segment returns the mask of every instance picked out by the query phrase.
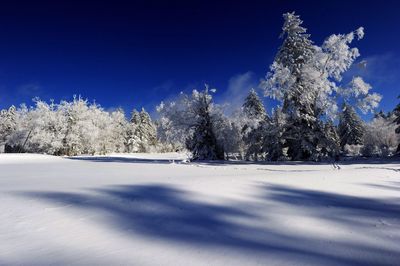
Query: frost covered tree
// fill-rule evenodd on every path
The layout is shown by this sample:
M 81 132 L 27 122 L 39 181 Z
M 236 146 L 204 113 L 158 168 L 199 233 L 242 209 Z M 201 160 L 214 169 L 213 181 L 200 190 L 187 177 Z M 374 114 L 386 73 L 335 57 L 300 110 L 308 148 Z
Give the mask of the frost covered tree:
M 155 125 L 152 121 L 150 116 L 143 107 L 140 113 L 136 109 L 132 111 L 128 133 L 129 138 L 128 145 L 130 147 L 127 149 L 131 152 L 148 152 L 155 148 L 157 144 L 157 130 Z
M 126 120 L 124 111 L 120 108 L 119 108 L 115 111 L 114 111 L 110 114 L 111 124 L 111 130 L 110 135 L 112 138 L 113 148 L 113 152 L 121 153 L 126 151 L 129 139 L 128 134 L 128 121 Z
M 91 121 L 98 132 L 95 140 L 94 149 L 95 153 L 100 154 L 105 154 L 109 153 L 116 152 L 120 153 L 125 151 L 127 141 L 127 122 L 123 110 L 119 109 L 111 112 L 107 112 L 99 108 L 97 108 L 91 111 L 96 115 L 96 118 Z
M 122 109 L 108 112 L 96 103 L 90 103 L 85 99 L 74 96 L 72 101 L 63 100 L 59 104 L 52 101 L 48 103 L 37 98 L 34 99 L 34 105 L 29 107 L 23 105 L 19 108 L 12 107 L 8 110 L 0 111 L 0 145 L 8 144 L 6 152 L 29 152 L 59 155 L 103 154 L 115 152 L 132 152 L 131 142 L 138 148 L 134 151 L 148 152 L 157 145 L 156 129 L 148 113 L 144 110 L 135 113 L 131 123 L 128 122 Z
M 324 132 L 326 136 L 324 139 L 327 143 L 323 143 L 321 153 L 326 157 L 331 157 L 335 158 L 339 156 L 340 152 L 340 137 L 338 131 L 338 129 L 334 124 L 332 120 L 329 120 L 325 123 L 324 128 Z
M 25 117 L 25 130 L 26 138 L 23 142 L 24 149 L 34 152 L 39 153 L 55 154 L 57 155 L 62 153 L 63 145 L 63 138 L 66 132 L 66 118 L 54 102 L 47 103 L 39 99 L 34 99 L 35 106 L 31 108 Z
M 137 128 L 136 129 L 136 134 L 139 138 L 141 143 L 140 146 L 140 151 L 143 152 L 148 152 L 157 145 L 157 133 L 155 125 L 154 125 L 148 112 L 147 113 L 143 107 L 141 111 L 139 114 L 140 122 Z
M 218 107 L 213 104 L 212 96 L 209 92 L 207 85 L 204 91 L 193 90 L 191 96 L 182 92 L 177 100 L 161 104 L 156 108 L 161 117 L 160 119 L 168 132 L 169 139 L 183 140 L 187 149 L 191 151 L 193 160 L 209 160 L 224 159 L 224 152 L 221 145 L 217 141 L 216 130 L 219 125 L 215 122 L 220 120 L 220 112 L 217 111 Z
M 281 111 L 283 110 L 279 107 L 274 109 L 270 121 L 269 125 L 266 129 L 265 134 L 263 141 L 263 150 L 266 154 L 266 159 L 273 161 L 282 161 L 288 159 L 287 150 L 287 146 L 285 142 L 286 141 L 283 135 L 284 135 L 287 122 L 286 119 L 286 115 Z
M 282 29 L 281 37 L 285 38 L 283 43 L 280 48 L 266 80 L 262 83 L 265 91 L 266 95 L 270 95 L 282 101 L 283 107 L 282 111 L 288 115 L 286 119 L 287 123 L 283 137 L 288 148 L 288 156 L 294 160 L 298 160 L 309 159 L 318 155 L 317 152 L 323 130 L 320 126 L 319 119 L 320 111 L 315 104 L 317 96 L 317 91 L 310 82 L 307 72 L 308 65 L 312 64 L 316 52 L 316 48 L 310 39 L 310 35 L 306 33 L 306 29 L 301 26 L 302 22 L 299 17 L 293 13 L 288 13 L 284 15 L 285 22 Z
M 382 116 L 377 116 L 370 122 L 366 124 L 365 128 L 365 132 L 363 140 L 364 145 L 362 148 L 361 153 L 365 156 L 389 156 L 395 153 L 400 140 L 400 135 L 395 133 L 396 128 L 396 124 L 394 122 L 396 118 L 395 114 L 390 114 Z
M 60 107 L 66 118 L 66 131 L 63 138 L 64 154 L 68 155 L 91 154 L 96 154 L 96 147 L 104 148 L 103 143 L 96 143 L 100 132 L 102 128 L 94 124 L 94 121 L 102 118 L 99 108 L 96 104 L 89 104 L 87 100 L 85 100 L 80 97 L 74 97 L 73 102 L 61 101 Z
M 4 152 L 4 149 L 7 142 L 9 138 L 13 133 L 16 129 L 17 127 L 16 108 L 12 105 L 8 110 L 4 109 L 0 111 L 0 152 Z
M 355 111 L 353 107 L 345 103 L 343 105 L 342 112 L 340 115 L 338 128 L 340 140 L 340 145 L 342 148 L 346 145 L 363 145 L 363 138 L 365 131 L 364 123 Z
M 266 113 L 265 108 L 262 102 L 257 93 L 254 89 L 251 89 L 247 97 L 246 97 L 242 107 L 243 109 L 243 113 L 250 119 L 256 119 L 260 120 L 264 119 L 267 114 Z
M 140 148 L 140 139 L 138 135 L 136 135 L 136 130 L 138 126 L 140 123 L 140 114 L 135 108 L 131 113 L 131 117 L 129 123 L 127 127 L 127 133 L 126 131 L 128 141 L 127 142 L 126 148 L 127 152 L 138 152 Z
M 397 124 L 397 128 L 395 130 L 396 133 L 399 134 L 400 134 L 400 102 L 395 108 L 393 112 L 395 117 L 394 122 L 395 123 Z M 397 150 L 397 152 L 400 152 L 400 145 L 399 143 Z M 398 98 L 400 99 L 400 95 Z
M 364 37 L 364 29 L 360 28 L 348 34 L 333 34 L 326 39 L 321 46 L 314 45 L 302 24 L 300 17 L 294 13 L 285 13 L 284 17 L 285 21 L 282 34 L 284 41 L 277 54 L 275 60 L 271 66 L 270 71 L 260 85 L 264 90 L 265 95 L 281 101 L 283 110 L 287 117 L 287 126 L 283 135 L 288 149 L 288 155 L 292 160 L 301 159 L 318 159 L 324 157 L 324 151 L 329 149 L 325 145 L 333 142 L 326 130 L 325 122 L 335 118 L 338 112 L 339 99 L 347 102 L 354 101 L 359 109 L 364 112 L 372 111 L 379 103 L 381 96 L 375 93 L 370 93 L 371 86 L 363 81 L 361 77 L 354 77 L 350 83 L 342 85 L 342 74 L 351 67 L 353 63 L 360 55 L 357 48 L 351 48 L 350 45 L 355 38 L 360 39 Z
M 242 131 L 243 125 L 243 121 L 239 113 L 237 116 L 228 117 L 224 115 L 219 109 L 217 114 L 214 114 L 215 120 L 213 123 L 215 124 L 214 129 L 218 144 L 224 152 L 224 158 L 227 159 L 233 158 L 234 159 L 243 159 L 246 148 L 243 139 Z
M 251 89 L 243 104 L 242 109 L 245 121 L 242 129 L 243 139 L 246 146 L 246 154 L 245 158 L 248 160 L 258 160 L 263 151 L 263 146 L 265 133 L 267 126 L 268 128 L 270 118 L 268 117 L 263 104 L 261 100 L 254 89 Z

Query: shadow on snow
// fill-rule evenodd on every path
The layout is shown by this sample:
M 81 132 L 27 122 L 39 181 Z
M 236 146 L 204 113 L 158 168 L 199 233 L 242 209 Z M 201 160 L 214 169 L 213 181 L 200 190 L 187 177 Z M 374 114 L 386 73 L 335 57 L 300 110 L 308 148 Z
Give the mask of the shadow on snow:
M 377 165 L 386 164 L 384 165 L 393 164 L 399 164 L 400 158 L 395 157 L 391 158 L 384 158 L 380 159 L 370 158 L 363 158 L 352 160 L 344 160 L 336 162 L 332 160 L 328 161 L 317 162 L 305 161 L 255 161 L 233 160 L 204 160 L 194 161 L 193 163 L 201 165 L 210 165 L 214 166 L 227 165 L 295 165 L 308 165 L 312 166 L 317 165 L 330 165 L 334 164 L 339 165 L 357 165 L 362 164 Z M 144 163 L 165 164 L 169 164 L 173 162 L 180 163 L 186 160 L 180 159 L 151 159 L 131 157 L 115 156 L 75 156 L 70 157 L 64 157 L 67 159 L 79 161 L 101 162 L 122 163 Z M 400 169 L 386 168 L 381 169 L 391 170 L 399 172 Z M 367 166 L 362 168 L 368 168 Z M 375 168 L 374 166 L 369 168 Z
M 235 202 L 230 205 L 214 205 L 191 199 L 191 193 L 165 185 L 133 185 L 115 186 L 82 193 L 42 192 L 19 192 L 23 196 L 47 201 L 57 205 L 64 205 L 96 212 L 100 223 L 114 230 L 118 230 L 128 234 L 145 236 L 171 242 L 177 242 L 209 248 L 213 246 L 241 251 L 246 257 L 256 252 L 262 257 L 272 256 L 294 264 L 345 265 L 396 265 L 400 256 L 400 250 L 395 250 L 385 247 L 385 239 L 379 239 L 380 243 L 373 245 L 366 243 L 355 243 L 350 240 L 326 239 L 320 238 L 316 235 L 304 234 L 290 234 L 283 225 L 268 227 L 269 221 L 268 217 L 273 215 L 273 210 L 268 214 L 268 204 L 280 204 L 277 206 L 293 205 L 320 218 L 329 220 L 339 225 L 350 227 L 360 233 L 371 234 L 371 228 L 361 222 L 367 217 L 379 219 L 384 218 L 400 218 L 400 206 L 388 202 L 329 193 L 311 191 L 286 187 L 263 184 L 261 188 L 263 198 L 269 201 L 257 203 Z M 259 208 L 265 208 L 267 213 L 261 217 L 256 214 Z M 252 225 L 254 221 L 262 222 L 263 227 Z

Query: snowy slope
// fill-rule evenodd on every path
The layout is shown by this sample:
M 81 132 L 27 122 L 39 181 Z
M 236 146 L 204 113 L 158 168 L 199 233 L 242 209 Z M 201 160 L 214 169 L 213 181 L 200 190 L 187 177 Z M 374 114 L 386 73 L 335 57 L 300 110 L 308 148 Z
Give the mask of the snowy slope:
M 41 155 L 18 154 L 14 155 L 0 154 L 0 265 L 7 265 L 260 265 L 400 265 L 400 162 L 341 164 L 339 169 L 330 164 L 290 163 L 286 164 L 202 163 L 180 163 L 184 156 L 179 154 L 150 155 L 146 154 L 64 158 Z

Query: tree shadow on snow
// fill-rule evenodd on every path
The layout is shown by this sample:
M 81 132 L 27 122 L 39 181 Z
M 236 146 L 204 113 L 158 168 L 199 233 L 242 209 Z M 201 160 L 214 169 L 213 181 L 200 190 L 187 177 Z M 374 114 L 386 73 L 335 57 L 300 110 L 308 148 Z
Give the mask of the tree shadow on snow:
M 166 185 L 124 185 L 80 193 L 48 192 L 20 192 L 23 196 L 51 202 L 53 204 L 83 209 L 89 212 L 95 212 L 100 224 L 127 234 L 140 235 L 165 241 L 182 243 L 210 248 L 216 247 L 237 250 L 247 256 L 257 253 L 260 258 L 265 258 L 264 264 L 268 264 L 267 258 L 271 256 L 289 264 L 334 265 L 395 265 L 400 257 L 399 250 L 389 250 L 382 245 L 374 246 L 367 243 L 354 243 L 343 240 L 331 240 L 320 238 L 315 235 L 289 233 L 284 226 L 260 227 L 254 225 L 254 220 L 267 226 L 269 222 L 268 216 L 274 213 L 267 213 L 261 217 L 257 215 L 257 204 L 235 202 L 230 205 L 215 205 L 194 200 L 191 193 Z M 353 226 L 359 217 L 382 217 L 399 218 L 399 206 L 374 200 L 344 196 L 334 194 L 287 188 L 289 187 L 262 185 L 263 195 L 274 203 L 296 205 L 300 207 L 316 211 L 323 207 L 331 207 L 335 209 L 326 214 L 321 209 L 320 215 L 328 219 Z M 366 228 L 358 227 L 358 230 L 363 230 L 368 233 Z
M 76 157 L 66 157 L 67 159 L 80 161 L 101 162 L 125 163 L 143 163 L 164 164 L 169 164 L 173 162 L 179 162 L 183 160 L 169 159 L 150 159 L 140 158 L 128 157 L 100 156 L 78 156 Z
M 397 165 L 400 163 L 400 159 L 396 157 L 397 158 L 384 158 L 380 159 L 372 158 L 363 158 L 348 160 L 344 160 L 336 162 L 332 160 L 328 161 L 315 162 L 309 161 L 256 161 L 234 160 L 199 160 L 188 163 L 190 164 L 216 166 L 237 165 L 257 165 L 264 166 L 273 165 L 294 166 L 301 165 L 305 166 L 326 165 L 338 165 L 340 169 L 340 165 L 363 165 L 367 164 L 372 165 L 386 165 L 393 164 Z M 80 161 L 122 163 L 143 163 L 160 164 L 183 163 L 188 164 L 184 159 L 152 159 L 118 156 L 77 156 L 75 157 L 65 157 L 66 159 Z M 383 168 L 381 169 L 392 170 L 400 173 L 400 168 L 397 169 L 393 168 Z M 294 171 L 298 172 L 305 171 L 311 171 L 309 170 L 287 170 L 290 171 Z M 378 167 L 362 167 L 365 168 L 374 168 L 378 169 Z M 279 170 L 270 170 L 273 171 L 285 171 L 281 169 Z
M 278 185 L 265 185 L 266 194 L 266 198 L 283 204 L 295 206 L 306 211 L 311 215 L 315 215 L 319 218 L 337 222 L 343 225 L 352 226 L 356 229 L 361 225 L 370 226 L 372 224 L 365 224 L 366 220 L 370 221 L 374 219 L 377 221 L 385 219 L 400 219 L 400 204 L 395 204 L 392 202 L 397 202 L 399 198 L 395 199 L 380 200 L 371 198 L 358 197 L 333 193 L 294 188 Z
M 364 184 L 367 186 L 375 188 L 387 190 L 391 190 L 400 192 L 400 182 L 390 181 L 385 183 L 388 183 L 386 184 Z M 400 197 L 400 194 L 399 195 Z

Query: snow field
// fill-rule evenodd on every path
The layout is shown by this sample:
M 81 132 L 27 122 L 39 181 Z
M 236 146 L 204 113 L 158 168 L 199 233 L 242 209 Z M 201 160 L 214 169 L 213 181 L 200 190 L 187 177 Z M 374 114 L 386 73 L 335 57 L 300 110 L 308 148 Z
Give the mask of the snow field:
M 400 256 L 400 162 L 389 161 L 380 163 L 371 162 L 339 163 L 340 170 L 329 164 L 295 163 L 278 164 L 214 163 L 182 163 L 184 155 L 173 154 L 115 154 L 108 156 L 66 158 L 31 154 L 0 154 L 0 265 L 196 265 L 398 265 Z

